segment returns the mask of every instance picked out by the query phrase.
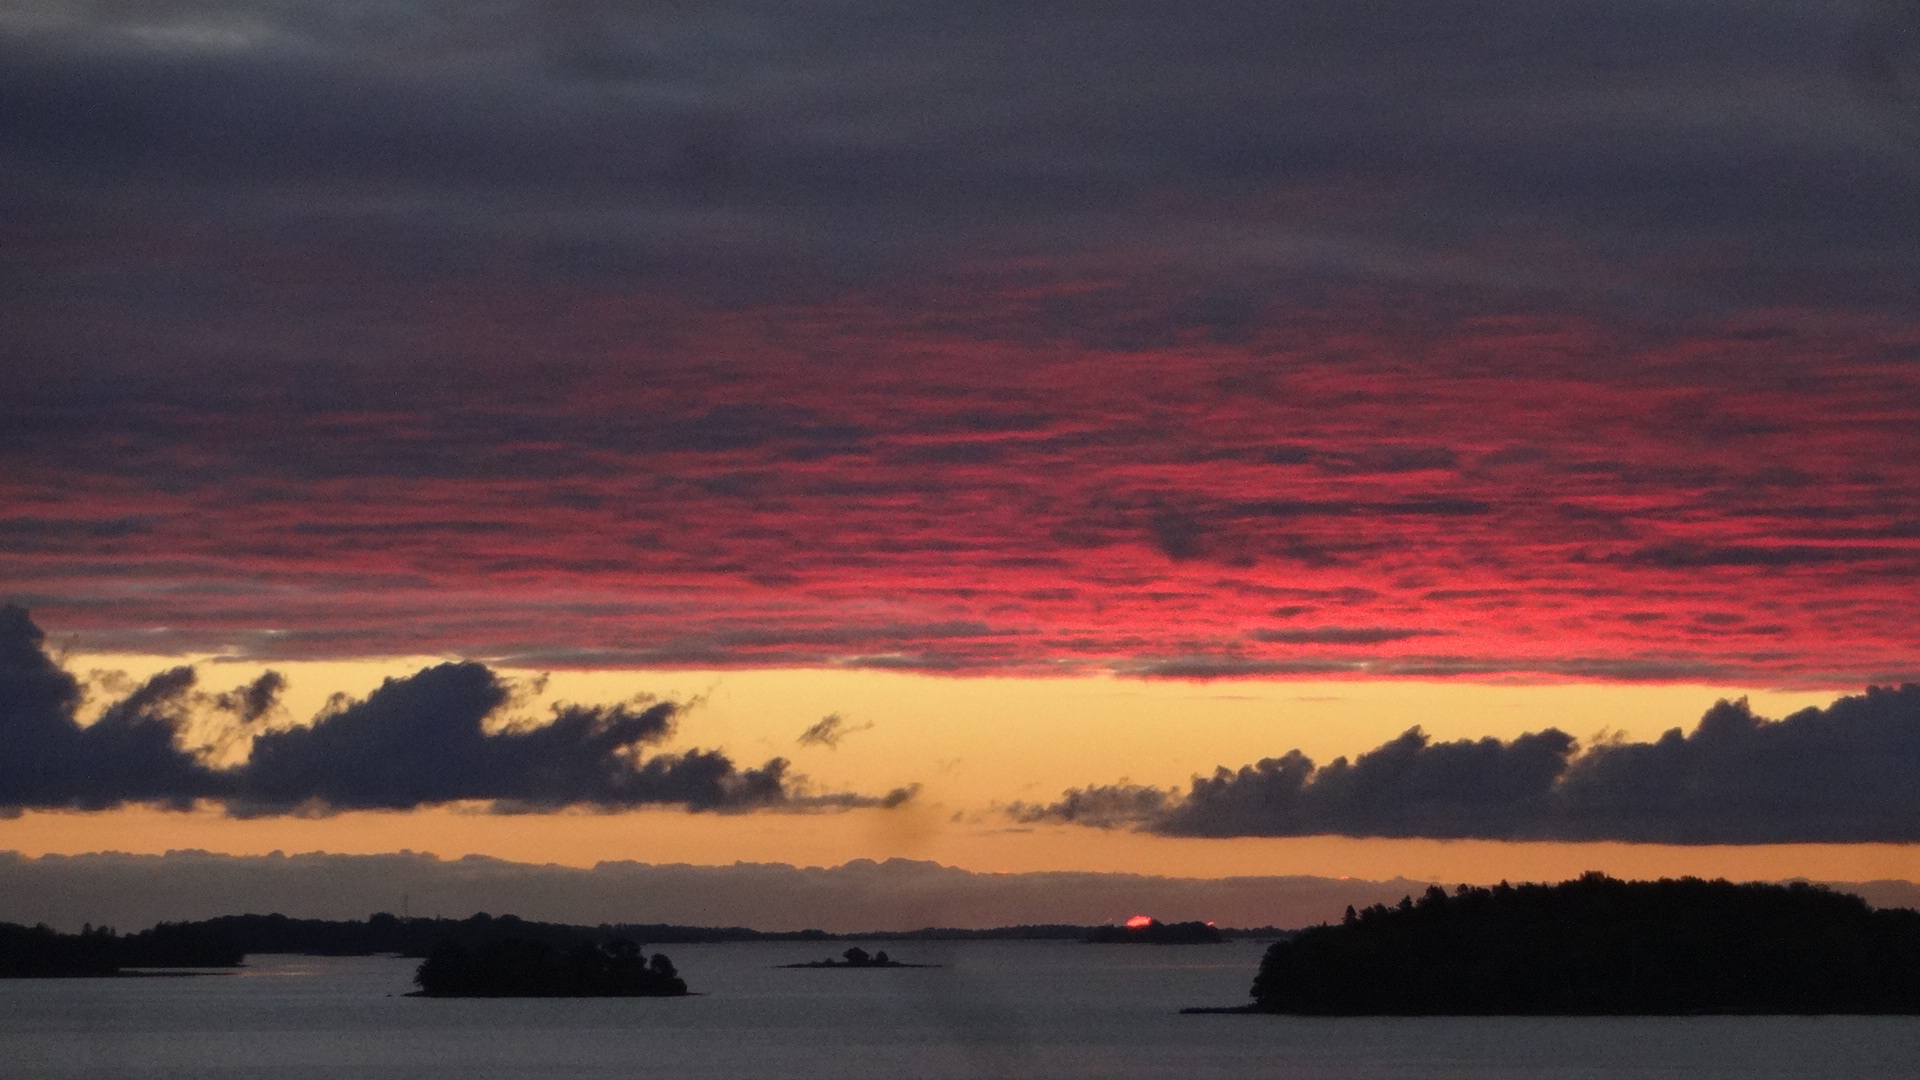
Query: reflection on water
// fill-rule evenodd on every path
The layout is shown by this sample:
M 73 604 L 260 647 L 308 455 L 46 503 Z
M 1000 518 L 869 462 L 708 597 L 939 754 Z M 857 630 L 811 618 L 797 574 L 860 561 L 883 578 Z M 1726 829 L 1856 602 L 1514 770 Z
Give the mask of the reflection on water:
M 889 943 L 898 959 L 946 966 L 920 969 L 782 970 L 775 965 L 820 958 L 821 944 L 676 945 L 669 952 L 699 996 L 679 999 L 527 1000 L 433 1000 L 405 998 L 414 962 L 390 958 L 253 957 L 240 973 L 200 978 L 0 982 L 0 1077 L 247 1078 L 282 1080 L 662 1077 L 827 1080 L 987 1077 L 1304 1078 L 1672 1077 L 1907 1078 L 1920 1060 L 1920 1018 L 1313 1019 L 1177 1015 L 1180 1006 L 1243 1002 L 1262 946 L 1086 946 L 1068 943 Z

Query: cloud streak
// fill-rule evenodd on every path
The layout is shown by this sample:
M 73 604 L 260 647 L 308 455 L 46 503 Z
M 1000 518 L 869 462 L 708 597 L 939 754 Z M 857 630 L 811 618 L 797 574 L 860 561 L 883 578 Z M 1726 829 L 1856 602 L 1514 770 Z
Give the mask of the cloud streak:
M 796 741 L 800 746 L 823 746 L 829 749 L 837 749 L 841 741 L 851 734 L 871 729 L 875 724 L 871 721 L 849 725 L 839 713 L 833 713 L 826 716 L 803 731 Z
M 1319 766 L 1299 751 L 1193 780 L 1187 792 L 1121 784 L 1073 790 L 1052 805 L 1013 807 L 1018 820 L 1071 822 L 1178 836 L 1290 836 L 1321 835 L 1700 844 L 1920 842 L 1920 686 L 1878 688 L 1774 721 L 1753 714 L 1744 701 L 1715 704 L 1690 734 L 1675 728 L 1650 744 L 1602 740 L 1582 750 L 1574 738 L 1553 728 L 1515 738 L 1434 742 L 1418 727 L 1359 756 Z
M 0 811 L 45 808 L 103 809 L 127 803 L 150 803 L 181 809 L 212 799 L 237 816 L 405 809 L 462 801 L 489 802 L 495 812 L 540 812 L 580 806 L 611 810 L 661 804 L 708 811 L 805 810 L 898 805 L 912 796 L 905 788 L 880 797 L 805 792 L 781 757 L 748 769 L 716 750 L 661 751 L 685 706 L 669 701 L 602 706 L 555 705 L 550 718 L 536 723 L 510 715 L 511 688 L 485 664 L 446 663 L 385 683 L 362 700 L 343 700 L 304 727 L 261 728 L 282 683 L 274 672 L 231 693 L 201 700 L 227 712 L 252 744 L 243 762 L 223 767 L 184 747 L 196 674 L 189 666 L 163 672 L 112 705 L 92 724 L 79 724 L 80 684 L 46 655 L 43 635 L 23 609 L 0 607 Z
M 1210 919 L 1229 927 L 1299 927 L 1338 920 L 1345 906 L 1365 907 L 1418 895 L 1432 882 L 1291 876 L 1250 876 L 1208 879 L 1083 872 L 977 873 L 929 862 L 856 860 L 834 868 L 740 863 L 727 866 L 659 865 L 610 860 L 589 868 L 519 863 L 477 856 L 445 860 L 426 854 L 233 856 L 177 850 L 163 856 L 106 853 L 28 858 L 0 850 L 0 920 L 78 930 L 83 922 L 129 928 L 251 911 L 280 912 L 295 918 L 362 919 L 410 895 L 414 908 L 459 918 L 478 910 L 586 925 L 626 922 L 846 932 L 1057 923 L 1084 925 L 1117 922 L 1135 913 L 1154 913 L 1166 921 Z M 1879 906 L 1920 907 L 1920 887 L 1905 881 L 1831 884 Z

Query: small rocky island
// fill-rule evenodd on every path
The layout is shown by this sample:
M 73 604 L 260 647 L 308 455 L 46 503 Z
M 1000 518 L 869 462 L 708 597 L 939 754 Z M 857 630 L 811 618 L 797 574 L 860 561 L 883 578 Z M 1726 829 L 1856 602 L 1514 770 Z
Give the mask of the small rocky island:
M 1095 944 L 1213 944 L 1225 942 L 1226 938 L 1212 923 L 1193 921 L 1165 924 L 1146 916 L 1136 916 L 1124 924 L 1093 927 L 1083 941 Z
M 420 989 L 413 997 L 591 997 L 684 996 L 690 992 L 667 956 L 656 953 L 649 960 L 635 943 L 623 938 L 601 943 L 585 942 L 564 951 L 536 939 L 502 938 L 470 947 L 450 940 L 435 948 L 420 966 L 414 980 Z
M 1268 948 L 1252 988 L 1252 1005 L 1188 1012 L 1254 1012 L 1317 1015 L 1535 1015 L 1920 1014 L 1920 911 L 1872 908 L 1860 898 L 1809 885 L 1741 884 L 1693 879 L 1627 882 L 1591 873 L 1556 885 L 1430 888 L 1420 899 L 1348 911 L 1340 924 L 1310 928 Z
M 830 957 L 823 960 L 783 965 L 778 965 L 783 968 L 813 969 L 884 968 L 920 968 L 938 966 L 907 963 L 892 959 L 884 950 L 871 954 L 858 947 L 846 949 L 839 960 Z

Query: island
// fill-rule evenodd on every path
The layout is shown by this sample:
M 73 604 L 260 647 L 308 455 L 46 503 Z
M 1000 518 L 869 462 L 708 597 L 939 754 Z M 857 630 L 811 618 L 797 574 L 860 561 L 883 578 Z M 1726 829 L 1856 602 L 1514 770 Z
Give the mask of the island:
M 893 959 L 883 950 L 871 955 L 859 947 L 851 947 L 842 954 L 843 959 L 837 960 L 831 957 L 817 961 L 781 965 L 777 967 L 793 969 L 906 968 L 922 968 L 939 966 L 903 962 Z
M 1227 940 L 1226 936 L 1210 922 L 1194 921 L 1165 924 L 1146 916 L 1135 916 L 1122 925 L 1107 925 L 1094 927 L 1081 940 L 1095 944 L 1217 944 Z
M 1248 1012 L 1308 1015 L 1638 1015 L 1753 1014 L 1920 1014 L 1920 911 L 1872 908 L 1861 898 L 1806 884 L 1738 884 L 1692 878 L 1626 882 L 1593 872 L 1566 883 L 1444 890 L 1432 886 L 1420 899 L 1347 911 L 1341 923 L 1310 928 L 1267 949 L 1251 991 L 1251 1005 L 1186 1012 Z
M 624 938 L 601 943 L 584 942 L 564 951 L 537 939 L 506 937 L 471 946 L 450 940 L 433 949 L 417 970 L 414 981 L 420 989 L 409 997 L 652 997 L 685 996 L 690 992 L 667 956 L 656 953 L 649 960 L 638 945 Z
M 122 976 L 148 973 L 137 969 L 202 968 L 228 968 L 240 966 L 245 955 L 230 939 L 198 925 L 163 922 L 143 932 L 122 936 L 110 927 L 85 926 L 79 934 L 62 934 L 43 924 L 32 927 L 0 922 L 0 978 L 57 978 Z

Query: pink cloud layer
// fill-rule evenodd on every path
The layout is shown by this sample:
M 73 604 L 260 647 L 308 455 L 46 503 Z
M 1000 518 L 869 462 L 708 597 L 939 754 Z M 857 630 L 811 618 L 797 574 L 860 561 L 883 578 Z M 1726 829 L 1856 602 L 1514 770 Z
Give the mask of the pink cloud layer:
M 132 390 L 35 406 L 52 438 L 15 450 L 0 483 L 0 577 L 49 629 L 91 647 L 335 657 L 447 652 L 550 666 L 846 665 L 956 672 L 1117 672 L 1192 677 L 1299 674 L 1721 680 L 1839 686 L 1916 677 L 1914 606 L 1920 575 L 1920 394 L 1913 329 L 1777 312 L 1638 332 L 1571 314 L 1421 315 L 1378 295 L 1214 317 L 1107 283 L 1001 285 L 985 293 L 859 296 L 830 302 L 689 313 L 649 298 L 449 295 L 436 308 L 418 361 L 324 366 L 322 378 L 217 365 L 157 399 Z

